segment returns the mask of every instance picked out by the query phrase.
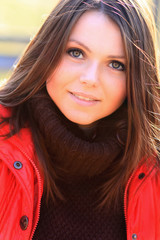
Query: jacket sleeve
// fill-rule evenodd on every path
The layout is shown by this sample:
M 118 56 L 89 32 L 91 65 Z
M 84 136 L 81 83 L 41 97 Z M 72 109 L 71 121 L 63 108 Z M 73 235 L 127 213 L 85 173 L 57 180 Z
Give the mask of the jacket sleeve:
M 33 201 L 34 181 L 34 177 L 33 172 L 30 165 L 26 160 L 22 153 L 19 151 L 11 144 L 4 141 L 4 142 L 0 144 L 0 240 L 20 240 L 29 239 L 30 234 L 32 226 L 33 212 Z M 24 230 L 21 224 L 21 220 L 25 215 L 29 221 L 27 228 Z M 16 162 L 18 167 L 16 169 Z M 20 162 L 22 165 L 20 169 Z
M 160 239 L 160 169 L 155 166 L 150 167 L 143 165 L 136 171 L 132 178 L 128 191 L 127 215 L 127 239 L 132 239 L 133 235 L 137 237 L 137 239 L 145 240 L 147 239 L 152 240 L 156 240 Z

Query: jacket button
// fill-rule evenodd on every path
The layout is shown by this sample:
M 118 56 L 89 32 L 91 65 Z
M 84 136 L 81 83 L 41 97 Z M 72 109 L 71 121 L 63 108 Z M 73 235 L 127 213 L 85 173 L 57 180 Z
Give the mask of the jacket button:
M 19 170 L 20 169 L 23 167 L 22 163 L 19 161 L 15 161 L 13 165 L 15 169 Z
M 145 177 L 145 173 L 140 173 L 138 177 L 140 180 L 144 178 Z
M 21 216 L 20 222 L 20 226 L 22 230 L 26 230 L 28 226 L 29 220 L 27 216 L 23 216 L 22 218 Z
M 137 239 L 137 235 L 135 234 L 132 235 L 132 240 L 133 240 Z

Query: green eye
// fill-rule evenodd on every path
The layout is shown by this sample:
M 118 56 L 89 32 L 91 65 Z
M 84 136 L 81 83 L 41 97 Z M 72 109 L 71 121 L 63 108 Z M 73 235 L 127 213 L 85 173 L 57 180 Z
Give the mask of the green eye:
M 76 50 L 75 51 L 74 50 L 72 54 L 74 57 L 78 57 L 82 54 L 78 51 Z
M 110 67 L 111 67 L 116 70 L 123 71 L 125 70 L 125 68 L 124 64 L 118 61 L 114 61 L 110 63 Z
M 67 51 L 70 56 L 76 58 L 83 58 L 83 52 L 81 50 L 77 49 L 70 49 Z
M 121 66 L 120 63 L 116 62 L 115 62 L 111 65 L 115 68 L 119 68 Z

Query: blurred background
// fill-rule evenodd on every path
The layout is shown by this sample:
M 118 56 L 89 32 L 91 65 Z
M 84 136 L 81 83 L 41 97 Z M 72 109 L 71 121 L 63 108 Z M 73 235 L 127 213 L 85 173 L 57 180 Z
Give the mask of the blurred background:
M 58 0 L 0 0 L 0 79 L 1 83 L 7 79 L 10 75 L 16 63 L 19 58 L 23 53 L 27 45 L 36 33 L 45 20 L 52 9 L 57 4 Z
M 16 64 L 17 59 L 22 55 L 27 45 L 39 28 L 43 23 L 53 7 L 57 4 L 58 0 L 0 0 L 0 78 L 1 82 L 6 80 L 10 75 L 13 69 Z M 160 0 L 153 0 L 153 9 L 157 25 L 160 32 Z

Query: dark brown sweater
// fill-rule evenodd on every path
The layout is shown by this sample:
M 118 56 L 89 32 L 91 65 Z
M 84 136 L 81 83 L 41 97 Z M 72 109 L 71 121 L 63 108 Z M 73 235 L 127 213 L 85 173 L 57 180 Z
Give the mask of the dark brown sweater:
M 39 222 L 33 240 L 98 240 L 126 240 L 126 231 L 125 220 L 123 210 L 123 205 L 124 204 L 120 203 L 118 213 L 115 213 L 112 208 L 108 210 L 102 209 L 96 210 L 96 199 L 98 199 L 98 193 L 94 190 L 100 185 L 102 180 L 100 176 L 96 176 L 89 179 L 77 180 L 65 182 L 64 181 L 59 183 L 60 188 L 66 198 L 66 202 L 58 201 L 56 207 L 51 200 L 47 206 L 45 202 L 44 197 L 42 198 L 41 213 Z
M 30 106 L 34 111 L 33 117 L 39 128 L 46 145 L 47 151 L 51 157 L 54 170 L 59 179 L 65 179 L 58 182 L 56 177 L 55 182 L 59 190 L 65 198 L 64 202 L 58 200 L 56 205 L 50 200 L 47 206 L 43 195 L 40 215 L 40 219 L 33 239 L 36 240 L 91 240 L 126 240 L 126 233 L 123 209 L 123 199 L 120 199 L 119 210 L 115 212 L 112 207 L 108 210 L 102 209 L 97 210 L 97 202 L 100 198 L 101 191 L 97 191 L 108 179 L 111 173 L 110 167 L 114 166 L 115 161 L 119 161 L 123 152 L 126 135 L 126 128 L 124 124 L 120 124 L 120 119 L 125 121 L 125 114 L 121 109 L 112 116 L 99 120 L 95 126 L 87 132 L 81 129 L 75 124 L 66 119 L 50 98 L 45 98 L 40 101 L 38 97 Z

